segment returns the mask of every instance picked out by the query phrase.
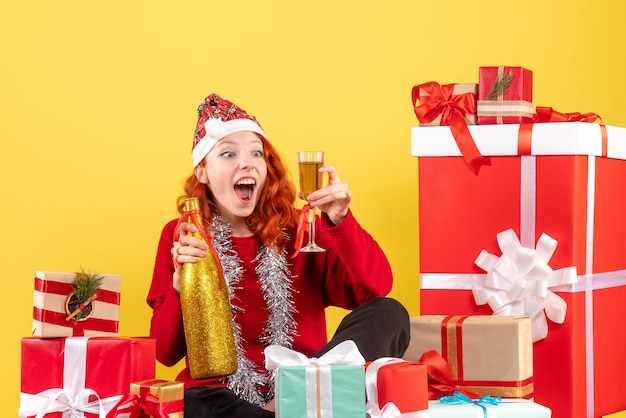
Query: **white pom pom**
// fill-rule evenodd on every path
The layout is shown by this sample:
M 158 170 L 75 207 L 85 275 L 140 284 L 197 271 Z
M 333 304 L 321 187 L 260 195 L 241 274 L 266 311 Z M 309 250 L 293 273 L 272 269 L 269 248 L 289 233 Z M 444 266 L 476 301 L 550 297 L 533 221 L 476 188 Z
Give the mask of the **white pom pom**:
M 212 139 L 217 141 L 225 136 L 225 132 L 224 123 L 221 119 L 215 118 L 210 118 L 205 122 L 205 126 L 206 136 Z

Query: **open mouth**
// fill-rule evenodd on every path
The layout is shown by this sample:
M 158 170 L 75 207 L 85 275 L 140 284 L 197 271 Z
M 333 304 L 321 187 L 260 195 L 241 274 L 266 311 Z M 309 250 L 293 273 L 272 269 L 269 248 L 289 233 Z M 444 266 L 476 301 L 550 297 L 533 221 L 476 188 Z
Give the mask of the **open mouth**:
M 235 185 L 234 188 L 237 195 L 241 201 L 246 202 L 251 201 L 254 189 L 256 185 L 256 180 L 249 178 L 239 180 Z

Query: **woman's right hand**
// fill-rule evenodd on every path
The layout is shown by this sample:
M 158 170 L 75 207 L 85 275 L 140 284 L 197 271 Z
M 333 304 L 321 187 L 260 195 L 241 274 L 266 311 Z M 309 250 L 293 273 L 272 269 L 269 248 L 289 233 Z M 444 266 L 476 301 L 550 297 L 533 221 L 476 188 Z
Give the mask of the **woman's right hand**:
M 173 286 L 176 292 L 180 293 L 180 273 L 183 263 L 194 263 L 205 256 L 209 247 L 204 241 L 194 236 L 188 234 L 198 232 L 197 228 L 193 223 L 181 222 L 180 227 L 180 236 L 179 240 L 174 242 L 171 250 L 172 254 L 172 258 L 175 270 L 173 274 Z

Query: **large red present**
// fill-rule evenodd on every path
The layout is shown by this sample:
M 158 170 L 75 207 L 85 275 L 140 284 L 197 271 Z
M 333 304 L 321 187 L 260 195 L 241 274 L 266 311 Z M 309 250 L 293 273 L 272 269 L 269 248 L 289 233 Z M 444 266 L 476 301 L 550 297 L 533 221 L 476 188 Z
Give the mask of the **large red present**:
M 534 123 L 530 141 L 519 141 L 520 124 L 469 126 L 480 153 L 490 156 L 492 164 L 477 175 L 468 170 L 449 130 L 433 127 L 412 129 L 412 154 L 419 159 L 419 197 L 421 314 L 465 315 L 492 314 L 492 303 L 500 313 L 531 309 L 526 315 L 534 317 L 533 325 L 544 323 L 546 337 L 534 343 L 535 401 L 552 408 L 555 418 L 594 417 L 626 408 L 626 399 L 616 390 L 626 372 L 626 363 L 620 358 L 626 347 L 626 333 L 614 332 L 614 318 L 626 317 L 626 245 L 626 160 L 626 129 L 583 122 Z M 509 295 L 494 290 L 489 304 L 477 305 L 473 292 L 487 289 L 487 279 L 508 289 Z M 560 272 L 570 272 L 573 267 L 578 282 L 558 285 Z M 475 263 L 490 258 L 494 263 L 488 272 Z M 525 289 L 516 279 L 538 278 Z M 513 249 L 516 255 L 497 258 Z M 502 268 L 516 273 L 509 279 Z M 504 303 L 500 296 L 510 298 L 515 303 Z
M 396 358 L 381 358 L 366 364 L 365 376 L 367 409 L 367 414 L 372 417 L 387 416 L 403 416 L 416 418 L 428 416 L 428 390 L 426 369 L 425 365 Z
M 32 335 L 42 337 L 97 336 L 117 336 L 118 332 L 121 280 L 119 275 L 101 274 L 102 282 L 93 301 L 88 304 L 83 304 L 86 315 L 75 315 L 72 319 L 70 307 L 73 295 L 73 288 L 72 284 L 77 277 L 77 273 L 37 271 L 35 275 Z
M 131 382 L 155 378 L 155 340 L 148 338 L 94 337 L 43 338 L 29 337 L 22 339 L 20 418 L 34 416 L 40 413 L 47 418 L 60 418 L 69 414 L 82 414 L 88 418 L 96 418 L 102 413 L 107 414 L 120 399 L 122 395 L 128 393 Z
M 497 66 L 479 67 L 479 75 L 477 107 L 477 124 L 501 124 L 527 122 L 533 119 L 532 86 L 532 72 L 522 67 Z

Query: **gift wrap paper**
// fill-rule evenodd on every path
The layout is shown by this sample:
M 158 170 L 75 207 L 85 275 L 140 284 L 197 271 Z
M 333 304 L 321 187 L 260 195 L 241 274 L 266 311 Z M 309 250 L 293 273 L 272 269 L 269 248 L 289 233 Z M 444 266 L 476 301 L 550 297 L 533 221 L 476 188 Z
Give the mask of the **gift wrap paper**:
M 106 413 L 112 409 L 123 394 L 128 394 L 130 383 L 155 378 L 155 340 L 148 338 L 94 337 L 42 338 L 30 337 L 22 339 L 21 366 L 21 389 L 20 416 L 35 416 L 55 394 L 62 393 L 58 400 L 67 399 L 71 403 L 85 394 L 90 395 L 87 400 L 94 401 L 97 395 L 103 403 Z M 82 416 L 69 413 L 80 414 L 83 410 L 74 410 L 66 403 L 55 402 L 50 406 L 49 412 L 43 415 L 47 418 L 59 418 L 69 416 Z M 88 418 L 96 418 L 98 405 L 96 401 L 91 410 L 96 409 L 95 413 L 89 412 L 83 415 Z
M 276 372 L 276 415 L 280 418 L 323 418 L 327 417 L 356 418 L 363 418 L 365 414 L 365 398 L 364 365 L 308 365 L 306 366 L 289 366 L 279 367 Z
M 521 67 L 494 66 L 492 67 L 479 67 L 479 77 L 477 107 L 477 124 L 502 124 L 526 122 L 531 121 L 533 117 L 532 88 L 532 71 Z M 500 81 L 506 73 L 512 74 L 512 80 L 504 94 L 490 100 L 486 100 L 497 77 Z
M 613 413 L 607 415 L 603 415 L 603 417 L 601 418 L 626 418 L 626 411 L 621 411 Z
M 170 418 L 184 418 L 184 383 L 159 379 L 150 379 L 139 382 L 131 382 L 130 389 L 131 394 L 139 395 L 143 399 L 149 393 L 159 398 L 161 406 L 160 410 Z M 145 414 L 137 418 L 149 418 L 149 415 Z
M 557 246 L 548 263 L 553 270 L 575 266 L 578 280 L 577 284 L 549 289 L 566 302 L 566 315 L 562 325 L 548 320 L 548 336 L 534 344 L 534 365 L 535 401 L 552 409 L 556 418 L 596 417 L 626 409 L 626 397 L 617 389 L 626 373 L 622 353 L 626 352 L 626 333 L 615 332 L 614 321 L 626 316 L 626 215 L 626 128 L 606 126 L 606 136 L 599 124 L 579 122 L 534 123 L 530 147 L 521 146 L 518 136 L 520 125 L 474 125 L 469 128 L 480 152 L 491 157 L 491 165 L 482 169 L 478 175 L 468 170 L 450 133 L 441 127 L 412 128 L 412 150 L 419 167 L 420 271 L 421 315 L 461 315 L 492 314 L 490 305 L 477 305 L 471 290 L 485 282 L 485 272 L 474 263 L 481 250 L 500 255 L 496 234 L 512 228 L 525 248 L 533 248 L 544 232 L 557 241 Z
M 412 338 L 404 358 L 411 361 L 419 361 L 423 353 L 432 350 L 437 351 L 448 363 L 454 381 L 460 388 L 478 395 L 487 395 L 512 398 L 522 398 L 531 399 L 533 395 L 533 353 L 530 317 L 494 316 L 489 315 L 466 316 L 423 315 L 411 318 L 411 335 L 416 337 Z
M 480 406 L 475 404 L 443 404 L 438 401 L 429 401 L 429 418 L 549 418 L 553 415 L 550 409 L 532 401 L 520 399 L 514 400 L 502 400 L 498 405 L 490 405 L 488 404 Z
M 428 418 L 428 396 L 427 369 L 425 365 L 400 359 L 390 358 L 383 358 L 367 364 L 365 372 L 366 376 L 366 388 L 368 411 L 371 402 L 376 401 L 378 410 L 382 410 L 389 403 L 393 403 L 400 412 L 412 418 Z M 373 388 L 373 397 L 369 394 Z
M 98 296 L 92 303 L 93 310 L 90 316 L 83 320 L 75 321 L 71 319 L 67 321 L 66 302 L 69 294 L 73 291 L 72 283 L 76 278 L 76 273 L 38 271 L 35 275 L 32 335 L 42 337 L 97 336 L 117 336 L 118 332 L 121 280 L 120 276 L 109 274 L 102 274 L 103 278 L 102 285 L 98 292 Z
M 471 93 L 474 97 L 474 101 L 476 100 L 478 89 L 478 84 L 474 83 L 458 83 L 454 85 L 452 92 L 453 96 L 457 96 L 462 94 Z M 477 122 L 477 114 L 475 112 L 463 114 L 463 116 L 467 125 L 475 125 Z M 429 122 L 420 122 L 420 126 L 437 126 L 441 125 L 442 114 L 441 114 Z M 421 87 L 419 90 L 419 104 L 422 104 L 429 100 L 429 96 Z

